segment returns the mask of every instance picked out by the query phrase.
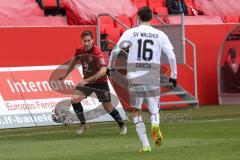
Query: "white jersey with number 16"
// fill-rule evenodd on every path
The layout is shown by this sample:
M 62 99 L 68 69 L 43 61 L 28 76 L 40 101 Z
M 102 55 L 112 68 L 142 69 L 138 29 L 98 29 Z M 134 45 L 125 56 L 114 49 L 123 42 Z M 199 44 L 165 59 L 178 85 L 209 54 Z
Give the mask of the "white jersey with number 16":
M 160 85 L 160 62 L 162 50 L 167 56 L 171 67 L 171 77 L 175 79 L 177 78 L 176 64 L 176 60 L 173 51 L 173 47 L 169 39 L 165 33 L 159 30 L 147 25 L 140 25 L 140 26 L 130 29 L 124 32 L 117 44 L 119 46 L 125 42 L 130 42 L 131 46 L 130 45 L 129 52 L 127 62 L 127 72 L 128 70 L 127 77 L 130 84 L 141 84 Z

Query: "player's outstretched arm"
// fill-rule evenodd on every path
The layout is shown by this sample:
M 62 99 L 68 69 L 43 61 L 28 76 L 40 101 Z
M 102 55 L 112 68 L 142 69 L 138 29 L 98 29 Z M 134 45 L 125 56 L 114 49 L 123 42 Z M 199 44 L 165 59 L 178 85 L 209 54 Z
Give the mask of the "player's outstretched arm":
M 130 33 L 130 30 L 126 30 L 122 35 L 119 40 L 117 44 L 112 50 L 110 56 L 109 61 L 108 70 L 112 70 L 114 68 L 115 62 L 116 59 L 118 54 L 121 52 L 124 47 L 129 47 L 130 45 L 130 43 L 126 43 L 127 42 L 130 42 L 130 38 L 131 36 L 129 35 L 132 35 L 128 33 Z M 129 45 L 127 46 L 125 46 L 125 44 Z
M 77 62 L 77 58 L 75 56 L 70 62 L 67 68 L 66 72 L 64 76 L 59 78 L 61 80 L 67 77 L 69 73 L 73 70 Z
M 113 69 L 113 68 L 115 64 L 115 59 L 116 61 L 117 56 L 120 52 L 121 50 L 118 45 L 116 45 L 111 52 L 109 59 L 109 63 L 108 68 L 109 70 Z

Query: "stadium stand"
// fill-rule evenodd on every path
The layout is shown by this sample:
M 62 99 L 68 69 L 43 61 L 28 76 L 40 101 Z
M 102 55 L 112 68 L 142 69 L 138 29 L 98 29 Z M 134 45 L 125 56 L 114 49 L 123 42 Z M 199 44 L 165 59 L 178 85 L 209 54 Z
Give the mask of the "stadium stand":
M 35 1 L 36 0 L 22 0 L 20 1 L 16 0 L 13 0 L 9 1 L 5 1 L 4 3 L 0 3 L 0 16 L 1 20 L 0 22 L 0 26 L 63 26 L 67 25 L 67 23 L 64 17 L 60 16 L 54 17 L 46 17 L 44 16 L 44 12 Z
M 126 16 L 130 17 L 134 15 L 137 11 L 136 7 L 133 5 L 131 0 L 126 0 L 116 1 L 117 5 L 116 7 L 112 7 L 113 0 L 107 0 L 103 1 L 106 3 L 102 3 L 102 0 L 91 0 L 85 1 L 73 0 L 69 0 L 67 1 L 63 1 L 63 5 L 66 10 L 67 18 L 70 25 L 93 25 L 97 24 L 97 19 L 98 15 L 102 13 L 106 13 L 110 14 L 115 17 L 118 16 Z
M 239 16 L 240 14 L 240 4 L 238 0 L 229 1 L 221 0 L 194 0 L 194 7 L 198 10 L 202 12 L 203 12 L 204 15 L 208 15 L 229 16 Z
M 223 24 L 222 18 L 219 16 L 185 16 L 184 18 L 185 24 L 191 25 L 208 24 Z M 166 18 L 166 22 L 170 24 L 181 24 L 181 17 L 179 16 L 170 16 Z
M 39 16 L 43 16 L 44 14 L 40 7 L 37 4 L 34 0 L 20 0 L 22 1 L 16 0 L 11 0 L 9 1 L 4 1 L 4 3 L 0 3 L 0 16 L 1 18 L 14 17 L 22 17 Z
M 135 16 L 131 16 L 137 11 L 132 11 L 130 6 L 127 10 L 133 13 L 126 13 L 125 10 L 114 11 L 110 9 L 106 6 L 98 6 L 99 1 L 95 1 L 95 4 L 91 6 L 92 8 L 90 9 L 86 2 L 82 1 L 73 0 L 69 1 L 53 0 L 36 0 L 44 10 L 45 15 L 49 15 L 46 9 L 57 8 L 65 8 L 67 12 L 67 16 L 68 24 L 73 25 L 85 25 L 92 24 L 92 25 L 96 24 L 96 18 L 99 13 L 109 13 L 114 16 L 125 22 L 124 23 L 128 26 L 132 26 L 136 23 Z M 185 0 L 188 10 L 190 16 L 203 15 L 197 18 L 185 17 L 185 24 L 209 24 L 207 23 L 216 24 L 221 24 L 222 22 L 227 23 L 239 23 L 239 18 L 237 17 L 238 11 L 236 12 L 236 8 L 232 8 L 232 11 L 221 10 L 222 1 L 218 3 L 214 0 L 210 2 L 206 2 L 201 0 Z M 122 2 L 117 9 L 122 7 L 120 6 L 128 1 L 131 1 L 137 9 L 138 8 L 147 5 L 153 9 L 154 13 L 158 15 L 169 15 L 166 6 L 166 0 L 126 0 Z M 179 18 L 174 17 L 162 18 L 166 23 L 175 24 L 179 23 Z M 124 27 L 114 22 L 114 27 L 120 29 L 120 35 L 124 31 Z M 105 28 L 110 26 L 103 24 L 102 25 L 101 33 L 104 33 Z M 216 8 L 220 9 L 219 12 L 220 15 L 216 15 Z M 237 14 L 232 16 L 233 10 Z M 153 24 L 157 24 L 157 20 L 154 20 Z M 73 1 L 77 5 L 75 6 L 73 5 Z M 53 15 L 57 15 L 54 12 Z M 238 6 L 238 4 L 235 5 Z

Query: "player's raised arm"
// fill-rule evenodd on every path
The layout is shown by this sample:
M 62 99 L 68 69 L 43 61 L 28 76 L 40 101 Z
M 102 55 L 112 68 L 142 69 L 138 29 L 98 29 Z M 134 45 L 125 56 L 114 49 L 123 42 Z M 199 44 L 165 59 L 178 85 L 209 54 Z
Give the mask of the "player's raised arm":
M 108 69 L 111 69 L 109 70 L 113 69 L 114 65 L 115 65 L 115 61 L 117 56 L 120 52 L 121 50 L 119 46 L 117 45 L 115 45 L 115 46 L 111 52 L 109 59 L 109 62 Z
M 68 66 L 67 67 L 66 72 L 64 76 L 58 79 L 63 79 L 67 77 L 68 75 L 74 68 L 77 63 L 78 59 L 77 61 L 77 57 L 73 57 L 75 58 L 72 58 Z
M 126 30 L 122 35 L 119 40 L 117 44 L 115 46 L 111 52 L 109 60 L 108 70 L 112 70 L 114 66 L 115 62 L 115 58 L 116 59 L 118 54 L 122 51 L 123 48 L 128 47 L 130 47 L 125 45 L 131 45 L 129 44 L 130 40 L 130 30 Z
M 171 76 L 169 80 L 169 82 L 173 84 L 173 87 L 176 87 L 177 83 L 177 68 L 176 59 L 175 55 L 173 51 L 173 47 L 168 37 L 166 37 L 168 36 L 164 34 L 163 37 L 162 48 L 163 46 L 163 51 L 167 56 L 170 64 L 171 72 Z

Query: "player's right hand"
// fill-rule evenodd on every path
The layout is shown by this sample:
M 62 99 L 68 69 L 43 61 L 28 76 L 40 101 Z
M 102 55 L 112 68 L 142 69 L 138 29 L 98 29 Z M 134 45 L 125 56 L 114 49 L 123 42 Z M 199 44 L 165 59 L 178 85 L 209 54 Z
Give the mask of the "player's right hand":
M 108 67 L 106 73 L 107 76 L 111 76 L 112 74 L 115 70 L 115 68 L 109 69 Z

